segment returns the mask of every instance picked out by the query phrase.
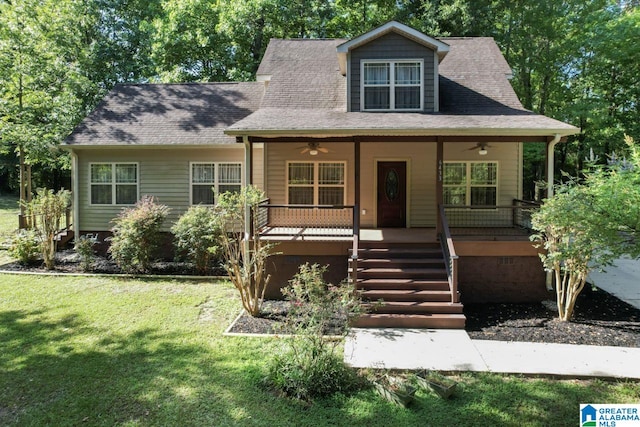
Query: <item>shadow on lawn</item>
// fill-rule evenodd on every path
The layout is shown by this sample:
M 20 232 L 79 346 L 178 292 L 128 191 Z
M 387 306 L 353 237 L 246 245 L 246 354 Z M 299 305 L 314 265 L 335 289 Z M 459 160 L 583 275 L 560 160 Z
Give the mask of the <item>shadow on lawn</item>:
M 230 424 L 236 415 L 232 406 L 235 401 L 250 400 L 250 391 L 243 387 L 246 381 L 238 381 L 233 371 L 221 369 L 225 361 L 217 360 L 209 347 L 182 343 L 179 336 L 152 329 L 145 329 L 123 334 L 91 328 L 79 317 L 71 316 L 61 320 L 46 320 L 47 313 L 40 311 L 9 311 L 0 313 L 0 338 L 3 348 L 0 358 L 0 425 L 78 425 L 84 423 L 91 425 L 111 425 L 124 423 L 160 425 L 217 425 L 221 421 Z
M 194 344 L 183 334 L 149 328 L 126 332 L 96 328 L 77 314 L 54 320 L 47 311 L 14 311 L 0 312 L 0 341 L 4 349 L 0 354 L 0 425 L 242 425 L 287 426 L 348 425 L 352 426 L 405 425 L 559 425 L 577 419 L 579 403 L 607 400 L 606 388 L 598 388 L 598 383 L 580 386 L 570 382 L 552 382 L 486 375 L 465 375 L 455 399 L 445 401 L 428 394 L 421 395 L 413 408 L 402 409 L 383 402 L 369 389 L 349 398 L 339 396 L 317 402 L 310 406 L 277 396 L 260 386 L 264 359 L 269 357 L 270 342 L 258 339 L 217 337 Z

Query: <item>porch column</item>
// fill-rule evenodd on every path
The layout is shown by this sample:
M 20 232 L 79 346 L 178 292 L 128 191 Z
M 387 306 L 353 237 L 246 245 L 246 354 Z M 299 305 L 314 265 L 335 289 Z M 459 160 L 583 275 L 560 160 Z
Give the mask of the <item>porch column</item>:
M 74 239 L 79 239 L 81 230 L 80 227 L 80 223 L 79 186 L 79 164 L 78 155 L 76 151 L 71 151 L 72 165 L 72 175 L 71 179 L 72 193 L 72 212 L 73 214 L 72 225 L 74 232 Z
M 443 205 L 443 142 L 441 137 L 437 137 L 437 145 L 436 168 L 436 207 L 437 213 L 436 234 L 439 236 L 442 231 L 441 223 L 442 221 L 440 210 L 440 206 Z
M 244 185 L 247 186 L 252 184 L 252 171 L 253 167 L 252 160 L 252 142 L 248 136 L 243 136 L 242 139 L 245 151 L 244 161 L 245 169 L 245 180 Z M 251 210 L 249 206 L 245 204 L 244 215 L 244 235 L 245 233 L 244 243 L 245 259 L 248 259 L 249 243 L 252 233 L 252 225 Z
M 354 193 L 354 222 L 353 226 L 354 228 L 353 232 L 359 236 L 360 224 L 360 195 L 361 191 L 360 184 L 360 138 L 354 138 L 354 186 L 355 184 Z

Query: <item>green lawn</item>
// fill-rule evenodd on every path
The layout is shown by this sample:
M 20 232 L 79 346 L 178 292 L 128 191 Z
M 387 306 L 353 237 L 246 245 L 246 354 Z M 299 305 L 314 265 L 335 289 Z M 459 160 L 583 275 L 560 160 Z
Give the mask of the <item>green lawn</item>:
M 210 283 L 0 275 L 0 425 L 89 425 L 170 426 L 174 425 L 211 426 L 237 425 L 262 426 L 311 426 L 334 425 L 372 426 L 477 425 L 549 426 L 577 425 L 580 403 L 627 403 L 640 401 L 640 384 L 636 382 L 562 381 L 481 374 L 462 375 L 459 393 L 453 400 L 443 401 L 429 394 L 418 394 L 418 403 L 410 409 L 397 408 L 381 400 L 369 389 L 352 396 L 339 396 L 307 405 L 277 396 L 261 386 L 265 364 L 280 343 L 274 339 L 223 337 L 222 332 L 238 313 L 240 305 L 231 285 L 227 283 Z

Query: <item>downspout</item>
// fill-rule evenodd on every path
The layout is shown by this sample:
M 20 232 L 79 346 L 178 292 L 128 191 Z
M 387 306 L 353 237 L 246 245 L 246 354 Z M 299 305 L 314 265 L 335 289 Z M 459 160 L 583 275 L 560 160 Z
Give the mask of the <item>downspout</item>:
M 555 146 L 559 143 L 561 138 L 560 134 L 556 133 L 551 141 L 548 142 L 547 147 L 547 199 L 553 197 L 554 193 L 554 150 Z M 553 291 L 553 276 L 552 272 L 547 272 L 546 277 L 546 287 L 548 291 Z
M 555 134 L 552 140 L 548 142 L 547 147 L 547 198 L 551 198 L 553 196 L 554 192 L 553 186 L 554 182 L 554 149 L 558 142 L 559 143 L 561 138 L 560 134 Z
M 80 226 L 79 201 L 79 165 L 78 156 L 75 151 L 71 151 L 72 165 L 72 204 L 73 214 L 72 225 L 74 232 L 74 240 L 77 240 L 80 235 L 81 230 Z

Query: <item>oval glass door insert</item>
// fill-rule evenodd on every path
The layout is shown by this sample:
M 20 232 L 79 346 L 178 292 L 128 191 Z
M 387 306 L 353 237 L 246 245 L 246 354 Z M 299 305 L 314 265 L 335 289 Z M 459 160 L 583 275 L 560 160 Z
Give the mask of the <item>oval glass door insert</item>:
M 398 196 L 399 184 L 398 175 L 395 169 L 392 169 L 387 172 L 385 179 L 385 194 L 388 201 L 394 201 Z

